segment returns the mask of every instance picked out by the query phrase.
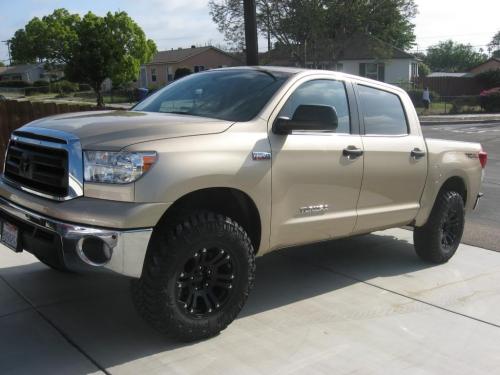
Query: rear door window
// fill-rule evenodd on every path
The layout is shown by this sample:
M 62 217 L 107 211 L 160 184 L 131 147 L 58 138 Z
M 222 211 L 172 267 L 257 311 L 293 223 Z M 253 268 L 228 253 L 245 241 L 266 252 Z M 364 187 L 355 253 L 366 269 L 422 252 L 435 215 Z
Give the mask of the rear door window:
M 408 134 L 408 127 L 406 117 L 402 103 L 398 95 L 383 90 L 361 85 L 357 85 L 366 135 L 404 135 Z

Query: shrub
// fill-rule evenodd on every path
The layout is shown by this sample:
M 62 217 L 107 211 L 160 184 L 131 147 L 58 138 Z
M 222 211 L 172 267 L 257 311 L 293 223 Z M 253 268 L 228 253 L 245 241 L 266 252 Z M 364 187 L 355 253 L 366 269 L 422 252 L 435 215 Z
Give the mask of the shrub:
M 49 82 L 48 82 L 44 80 L 38 80 L 34 82 L 33 83 L 32 87 L 47 87 L 49 86 Z
M 174 80 L 176 80 L 188 75 L 190 75 L 192 72 L 189 68 L 183 67 L 176 69 L 174 76 Z
M 66 80 L 60 80 L 62 81 L 53 82 L 51 85 L 51 92 L 56 93 L 72 93 L 78 91 L 79 87 L 80 86 L 76 83 L 71 82 Z
M 480 93 L 481 106 L 485 111 L 490 112 L 500 112 L 500 87 L 496 87 L 482 92 Z
M 27 82 L 15 80 L 13 81 L 0 81 L 0 87 L 23 88 L 28 87 L 31 85 Z
M 92 89 L 90 85 L 88 84 L 83 83 L 83 84 L 81 83 L 79 84 L 78 85 L 78 91 L 81 92 L 88 91 L 92 91 Z
M 44 86 L 40 86 L 36 87 L 36 86 L 26 88 L 24 91 L 25 91 L 25 96 L 30 96 L 38 94 L 46 94 L 50 92 L 50 89 L 48 85 Z
M 500 69 L 495 69 L 497 70 L 491 70 L 480 73 L 475 76 L 475 78 L 483 88 L 488 89 L 498 87 L 500 87 Z

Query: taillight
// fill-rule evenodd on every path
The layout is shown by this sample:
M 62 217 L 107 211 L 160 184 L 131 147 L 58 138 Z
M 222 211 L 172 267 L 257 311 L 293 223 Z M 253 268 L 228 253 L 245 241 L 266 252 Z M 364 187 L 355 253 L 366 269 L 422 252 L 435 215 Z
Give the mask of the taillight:
M 479 160 L 482 167 L 482 168 L 486 168 L 485 167 L 487 163 L 487 155 L 488 155 L 486 151 L 481 150 L 478 154 Z

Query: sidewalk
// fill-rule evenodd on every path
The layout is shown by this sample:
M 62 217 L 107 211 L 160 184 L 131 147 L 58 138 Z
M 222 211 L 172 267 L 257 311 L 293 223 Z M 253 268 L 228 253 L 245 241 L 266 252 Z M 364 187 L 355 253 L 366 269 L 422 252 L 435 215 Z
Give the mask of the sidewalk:
M 448 264 L 437 266 L 424 263 L 415 256 L 411 242 L 412 233 L 401 228 L 354 238 L 279 251 L 258 259 L 256 286 L 244 310 L 231 326 L 215 338 L 194 344 L 182 344 L 170 341 L 149 328 L 136 314 L 129 299 L 127 279 L 106 272 L 85 276 L 51 271 L 26 253 L 18 255 L 0 246 L 0 374 L 82 374 L 106 372 L 116 374 L 301 374 L 344 374 L 349 373 L 392 374 L 409 373 L 442 374 L 481 374 L 499 372 L 500 359 L 500 253 L 461 244 L 457 254 Z
M 428 125 L 451 124 L 460 124 L 477 123 L 481 123 L 500 122 L 500 113 L 498 114 L 469 114 L 447 115 L 439 115 L 419 116 L 421 126 L 422 125 Z

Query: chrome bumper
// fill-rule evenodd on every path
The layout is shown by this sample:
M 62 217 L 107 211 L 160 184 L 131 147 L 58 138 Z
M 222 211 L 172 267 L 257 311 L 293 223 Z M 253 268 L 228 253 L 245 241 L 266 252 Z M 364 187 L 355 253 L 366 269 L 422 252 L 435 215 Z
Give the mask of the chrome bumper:
M 19 206 L 5 199 L 0 196 L 0 219 L 18 225 L 20 233 L 19 234 L 20 248 L 39 256 L 44 250 L 45 254 L 58 252 L 57 257 L 67 268 L 77 271 L 83 271 L 103 267 L 124 275 L 135 277 L 140 277 L 149 241 L 152 234 L 152 228 L 147 228 L 128 230 L 111 229 L 83 226 L 56 220 L 42 215 Z M 100 257 L 94 257 L 98 252 Z

